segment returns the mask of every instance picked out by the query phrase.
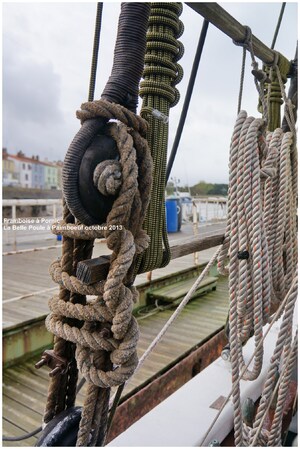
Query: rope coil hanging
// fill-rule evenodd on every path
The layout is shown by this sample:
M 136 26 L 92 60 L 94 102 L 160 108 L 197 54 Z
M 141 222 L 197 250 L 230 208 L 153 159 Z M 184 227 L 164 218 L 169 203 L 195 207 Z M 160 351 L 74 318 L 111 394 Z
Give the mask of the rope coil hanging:
M 296 218 L 297 196 L 297 176 L 295 135 L 292 131 L 284 133 L 280 127 L 273 132 L 266 133 L 266 128 L 268 115 L 264 106 L 264 119 L 256 119 L 247 116 L 245 110 L 239 113 L 232 137 L 230 151 L 230 174 L 228 200 L 228 216 L 224 242 L 219 256 L 218 267 L 221 273 L 229 273 L 229 287 L 230 301 L 229 326 L 230 358 L 232 369 L 235 445 L 239 446 L 259 444 L 277 446 L 281 437 L 280 415 L 282 418 L 282 403 L 287 393 L 286 387 L 295 359 L 295 343 L 288 358 L 284 356 L 285 363 L 278 385 L 281 397 L 277 401 L 275 415 L 270 432 L 257 431 L 257 427 L 262 425 L 261 410 L 266 411 L 265 406 L 275 385 L 270 383 L 270 379 L 274 379 L 274 367 L 278 366 L 283 347 L 290 349 L 292 341 L 291 326 L 297 289 L 293 281 L 297 267 L 297 239 Z M 289 298 L 271 365 L 261 404 L 256 414 L 253 429 L 243 422 L 241 411 L 240 389 L 239 384 L 240 379 L 255 380 L 260 373 L 263 360 L 263 347 L 261 343 L 263 332 L 263 325 L 269 321 L 272 314 L 288 293 Z M 254 333 L 255 350 L 252 368 L 247 368 L 243 358 L 243 344 Z M 279 80 L 280 96 L 286 100 L 280 68 L 276 63 L 274 67 Z M 291 129 L 295 129 L 292 112 L 285 107 L 286 119 L 292 123 Z M 261 88 L 259 88 L 260 99 L 264 102 Z M 226 264 L 227 255 L 231 259 L 227 268 Z M 289 322 L 289 330 L 285 327 Z
M 143 75 L 144 80 L 140 84 L 140 95 L 143 99 L 141 115 L 149 121 L 149 130 L 147 137 L 153 160 L 154 180 L 151 195 L 151 199 L 144 223 L 144 229 L 150 237 L 150 244 L 145 253 L 137 258 L 136 273 L 140 273 L 150 271 L 155 268 L 166 266 L 170 260 L 170 252 L 166 228 L 165 207 L 165 193 L 166 163 L 168 139 L 168 123 L 153 114 L 153 111 L 158 110 L 164 117 L 168 117 L 170 109 L 179 102 L 179 92 L 175 86 L 181 81 L 184 72 L 177 61 L 182 57 L 184 49 L 182 44 L 178 39 L 183 32 L 183 25 L 179 18 L 182 11 L 182 3 L 152 3 L 148 27 L 144 70 Z

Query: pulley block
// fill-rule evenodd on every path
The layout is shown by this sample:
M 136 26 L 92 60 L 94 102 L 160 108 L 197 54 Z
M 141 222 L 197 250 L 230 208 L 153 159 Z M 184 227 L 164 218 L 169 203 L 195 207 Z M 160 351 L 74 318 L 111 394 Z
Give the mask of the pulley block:
M 93 140 L 85 152 L 79 170 L 79 192 L 82 205 L 94 222 L 93 224 L 101 224 L 105 222 L 108 214 L 112 208 L 113 203 L 117 196 L 104 196 L 96 187 L 93 180 L 93 174 L 97 165 L 102 162 L 108 160 L 119 160 L 119 155 L 116 144 L 112 137 L 100 134 L 95 136 Z
M 105 127 L 107 120 L 97 119 L 92 119 L 84 122 L 81 128 L 73 140 L 66 155 L 62 172 L 63 192 L 67 205 L 72 214 L 83 224 L 88 225 L 102 224 L 106 222 L 106 218 L 112 207 L 115 197 L 113 196 L 105 196 L 99 192 L 93 181 L 93 176 L 95 168 L 98 164 L 109 159 L 112 160 L 119 160 L 119 154 L 116 143 L 113 138 L 105 134 Z

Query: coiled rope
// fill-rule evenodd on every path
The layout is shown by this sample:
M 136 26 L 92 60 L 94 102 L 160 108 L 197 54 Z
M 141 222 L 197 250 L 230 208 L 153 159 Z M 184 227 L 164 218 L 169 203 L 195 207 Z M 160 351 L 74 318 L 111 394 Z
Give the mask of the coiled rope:
M 263 359 L 263 348 L 260 344 L 263 325 L 269 320 L 271 311 L 282 301 L 291 285 L 297 267 L 297 232 L 296 227 L 297 175 L 295 137 L 292 132 L 285 133 L 279 128 L 272 133 L 265 134 L 266 120 L 247 117 L 246 111 L 241 111 L 238 116 L 232 138 L 230 152 L 230 174 L 228 204 L 228 219 L 224 242 L 218 264 L 220 272 L 224 273 L 229 271 L 225 264 L 226 256 L 229 255 L 230 333 L 230 355 L 232 371 L 235 442 L 236 446 L 244 445 L 246 433 L 242 423 L 239 381 L 241 371 L 243 380 L 255 380 L 260 373 Z M 245 370 L 242 345 L 254 333 L 255 351 L 254 362 L 251 370 Z M 265 435 L 260 442 L 267 439 L 272 446 L 278 441 L 278 433 L 271 438 Z M 286 108 L 287 120 L 292 121 L 290 110 Z M 281 90 L 283 85 L 277 65 L 275 68 L 280 80 Z
M 297 278 L 295 277 L 291 286 L 286 296 L 272 317 L 271 321 L 262 337 L 258 346 L 259 347 L 263 346 L 265 340 L 270 331 L 275 323 L 279 318 L 287 305 L 291 301 L 291 297 L 297 290 Z M 223 403 L 213 421 L 207 430 L 199 445 L 202 447 L 221 414 L 231 397 L 234 389 L 239 382 L 242 378 L 244 374 L 252 362 L 255 356 L 255 351 L 249 359 L 247 363 L 241 372 L 239 378 L 232 384 L 232 388 Z
M 170 252 L 166 227 L 165 204 L 166 163 L 168 139 L 168 125 L 167 120 L 162 121 L 161 117 L 168 117 L 170 109 L 179 102 L 179 92 L 175 86 L 181 81 L 184 72 L 178 62 L 184 51 L 183 45 L 178 39 L 183 32 L 183 25 L 179 18 L 182 11 L 182 3 L 152 3 L 148 27 L 144 70 L 143 75 L 144 80 L 140 83 L 140 95 L 143 99 L 141 115 L 149 120 L 149 130 L 147 137 L 153 160 L 154 180 L 151 195 L 151 201 L 145 218 L 144 229 L 150 237 L 150 245 L 143 255 L 137 258 L 136 272 L 141 273 L 165 266 L 170 262 Z M 158 117 L 153 115 L 154 110 L 159 111 Z

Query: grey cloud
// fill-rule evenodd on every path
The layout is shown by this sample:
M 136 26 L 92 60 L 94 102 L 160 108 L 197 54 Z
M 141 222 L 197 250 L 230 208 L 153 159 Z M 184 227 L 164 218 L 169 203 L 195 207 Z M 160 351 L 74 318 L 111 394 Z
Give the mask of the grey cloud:
M 75 111 L 86 97 L 88 83 L 95 10 L 95 3 L 49 3 L 7 4 L 4 10 L 4 62 L 3 66 L 4 108 L 4 143 L 12 152 L 20 148 L 28 154 L 32 151 L 43 156 L 63 159 L 66 149 L 80 125 L 75 117 Z M 228 177 L 228 157 L 231 134 L 236 117 L 242 54 L 242 49 L 233 45 L 232 41 L 214 26 L 210 25 L 185 126 L 172 173 L 183 180 L 187 177 L 192 184 L 200 180 L 226 182 Z M 254 3 L 236 2 L 221 5 L 241 23 L 249 25 L 257 37 L 267 44 L 271 43 L 280 7 L 279 3 Z M 184 67 L 185 75 L 181 83 L 177 86 L 181 94 L 181 101 L 170 113 L 170 128 L 169 151 L 172 147 L 203 19 L 185 4 L 181 18 L 185 25 L 185 31 L 180 40 L 185 44 L 185 53 L 180 63 Z M 98 97 L 110 74 L 117 21 L 120 5 L 116 3 L 105 2 L 100 49 L 96 93 Z M 289 58 L 293 58 L 297 35 L 297 17 L 295 3 L 288 3 L 276 47 Z M 251 73 L 251 62 L 248 54 L 242 108 L 252 115 L 257 117 L 257 94 Z
M 60 76 L 55 73 L 50 62 L 38 62 L 29 57 L 27 58 L 20 54 L 14 41 L 8 41 L 4 47 L 5 49 L 3 57 L 3 102 L 4 124 L 12 120 L 24 123 L 33 122 L 43 124 L 49 123 L 49 120 L 56 123 L 62 120 L 63 116 L 59 108 L 60 90 Z

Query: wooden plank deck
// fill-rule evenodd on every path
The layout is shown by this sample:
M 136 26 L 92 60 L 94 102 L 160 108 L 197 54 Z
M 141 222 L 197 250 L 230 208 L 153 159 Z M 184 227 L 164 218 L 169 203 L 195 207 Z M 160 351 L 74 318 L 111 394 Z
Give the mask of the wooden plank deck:
M 34 320 L 44 316 L 48 313 L 48 301 L 55 291 L 57 287 L 50 277 L 49 272 L 49 267 L 50 263 L 61 255 L 61 247 L 35 252 L 29 252 L 3 256 L 3 291 L 2 289 L 3 303 L 2 324 L 4 331 L 25 322 Z M 167 267 L 153 271 L 152 279 L 157 279 L 168 274 L 185 269 L 194 265 L 194 258 L 192 254 L 172 261 Z M 191 235 L 192 231 L 191 225 L 186 225 L 182 227 L 183 231 L 170 236 L 170 243 Z M 101 255 L 110 253 L 105 243 L 95 243 L 93 258 Z M 208 232 L 211 234 L 214 230 L 224 228 L 224 222 L 210 226 L 199 231 L 199 235 L 203 235 Z M 213 251 L 212 249 L 199 252 L 199 264 L 208 261 Z M 137 277 L 135 284 L 139 285 L 146 282 L 147 274 L 142 274 Z
M 164 338 L 158 345 L 137 374 L 132 377 L 125 390 L 124 395 L 146 382 L 193 347 L 211 335 L 224 325 L 228 309 L 228 296 L 227 279 L 220 277 L 217 284 L 217 289 L 190 302 L 167 332 Z M 47 393 L 48 379 L 48 371 L 46 367 L 36 371 L 33 366 L 36 358 L 25 363 L 5 370 L 3 378 L 3 435 L 8 436 L 16 436 L 25 432 L 29 432 L 41 425 L 43 409 Z M 139 357 L 144 352 L 152 340 L 158 333 L 170 316 L 173 310 L 160 311 L 152 315 L 138 317 L 141 333 L 138 349 Z M 3 442 L 3 446 L 21 447 L 34 445 L 37 438 L 33 438 L 19 442 Z M 82 404 L 85 386 L 78 396 L 78 405 Z

